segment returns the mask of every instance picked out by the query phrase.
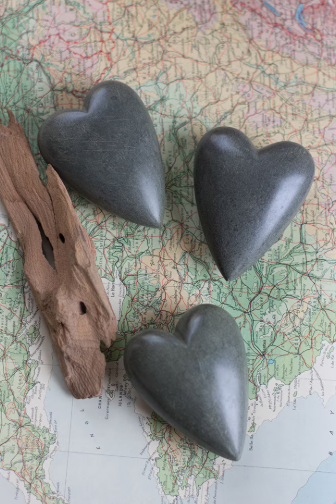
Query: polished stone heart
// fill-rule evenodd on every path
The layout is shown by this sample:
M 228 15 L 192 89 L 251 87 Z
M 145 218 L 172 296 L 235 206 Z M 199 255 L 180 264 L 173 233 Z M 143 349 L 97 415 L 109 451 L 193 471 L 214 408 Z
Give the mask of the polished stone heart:
M 41 153 L 46 162 L 52 164 L 64 181 L 88 199 L 102 208 L 131 221 L 148 226 L 158 227 L 162 224 L 165 201 L 165 191 L 164 170 L 158 141 L 152 121 L 142 101 L 130 87 L 118 81 L 109 81 L 96 85 L 86 96 L 83 110 L 58 111 L 43 123 L 38 136 L 38 142 Z
M 257 150 L 246 136 L 237 129 L 226 127 L 220 127 L 212 130 L 203 136 L 197 148 L 195 159 L 194 179 L 196 200 L 202 226 L 205 237 L 218 268 L 226 280 L 235 279 L 248 269 L 278 240 L 301 206 L 311 186 L 314 176 L 314 162 L 308 151 L 300 145 L 292 142 L 280 142 Z
M 126 348 L 124 360 L 126 370 L 134 386 L 147 402 L 161 417 L 188 437 L 212 452 L 232 460 L 238 460 L 241 455 L 246 434 L 248 385 L 247 365 L 243 340 L 236 322 L 228 313 L 218 307 L 204 304 L 190 309 L 180 319 L 173 334 L 159 330 L 146 330 L 141 332 L 132 339 Z

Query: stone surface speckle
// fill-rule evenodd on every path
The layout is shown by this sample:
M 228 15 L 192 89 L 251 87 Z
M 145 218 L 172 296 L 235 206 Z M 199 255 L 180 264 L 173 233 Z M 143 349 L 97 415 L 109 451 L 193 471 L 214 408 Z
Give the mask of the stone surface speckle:
M 195 157 L 194 178 L 196 201 L 204 234 L 216 264 L 226 280 L 233 280 L 253 266 L 256 262 L 281 236 L 300 208 L 311 186 L 314 176 L 314 162 L 309 152 L 299 144 L 291 142 L 280 142 L 257 150 L 249 139 L 240 131 L 230 127 L 219 127 L 209 131 L 203 136 L 198 146 Z
M 147 226 L 160 227 L 163 219 L 165 200 L 165 189 L 164 170 L 158 140 L 153 124 L 145 106 L 136 93 L 126 84 L 116 81 L 106 81 L 95 86 L 86 96 L 83 110 L 66 110 L 56 112 L 45 121 L 39 131 L 38 142 L 41 153 L 46 162 L 51 164 L 66 183 L 88 199 L 102 208 L 128 220 Z
M 213 305 L 203 304 L 190 309 L 180 318 L 174 334 L 160 330 L 153 329 L 142 331 L 132 339 L 126 348 L 124 358 L 125 368 L 134 386 L 147 402 L 164 420 L 207 449 L 228 459 L 238 460 L 242 452 L 246 434 L 247 416 L 248 384 L 247 364 L 243 340 L 239 329 L 234 319 L 224 310 Z

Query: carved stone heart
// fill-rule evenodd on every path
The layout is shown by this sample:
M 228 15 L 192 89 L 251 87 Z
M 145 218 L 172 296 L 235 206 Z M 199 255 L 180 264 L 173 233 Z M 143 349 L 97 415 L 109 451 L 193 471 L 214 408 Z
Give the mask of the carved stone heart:
M 195 192 L 197 205 L 204 234 L 216 264 L 226 280 L 231 280 L 236 278 L 249 268 L 278 240 L 301 206 L 311 186 L 314 176 L 314 162 L 308 151 L 300 145 L 292 142 L 280 142 L 258 150 L 242 132 L 233 128 L 221 127 L 212 130 L 203 136 L 196 150 L 194 176 Z
M 130 87 L 118 81 L 108 81 L 97 85 L 86 96 L 83 110 L 59 111 L 48 118 L 43 124 L 39 132 L 38 141 L 41 153 L 46 162 L 51 164 L 69 185 L 97 205 L 128 220 L 148 226 L 158 227 L 162 224 L 165 201 L 165 187 L 163 163 L 155 130 L 150 117 L 142 101 Z
M 228 313 L 218 307 L 210 305 L 200 305 L 189 310 L 180 319 L 173 334 L 158 330 L 146 330 L 141 332 L 132 339 L 126 348 L 124 360 L 126 370 L 134 386 L 147 402 L 162 418 L 205 448 L 228 459 L 238 460 L 241 455 L 246 434 L 248 385 L 247 365 L 243 340 L 236 322 Z

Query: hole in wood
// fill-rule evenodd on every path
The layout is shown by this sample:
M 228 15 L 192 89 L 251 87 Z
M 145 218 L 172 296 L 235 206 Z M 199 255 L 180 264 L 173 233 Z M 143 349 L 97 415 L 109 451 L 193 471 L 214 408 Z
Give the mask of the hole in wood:
M 84 302 L 80 302 L 80 309 L 81 315 L 83 315 L 87 313 L 87 311 L 86 306 Z
M 53 248 L 49 239 L 45 234 L 42 226 L 38 219 L 34 216 L 39 230 L 41 235 L 42 241 L 42 251 L 49 264 L 55 269 L 55 264 Z
M 61 233 L 60 232 L 59 237 L 62 243 L 65 243 L 65 238 L 63 234 Z

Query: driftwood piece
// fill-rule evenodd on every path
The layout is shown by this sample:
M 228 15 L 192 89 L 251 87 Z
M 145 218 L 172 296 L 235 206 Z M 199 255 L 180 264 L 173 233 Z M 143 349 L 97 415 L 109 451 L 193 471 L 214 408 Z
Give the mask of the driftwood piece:
M 66 189 L 58 175 L 49 164 L 47 171 L 48 182 L 46 186 L 41 180 L 22 127 L 15 119 L 13 114 L 8 110 L 9 119 L 8 128 L 0 123 L 0 196 L 6 208 L 24 253 L 25 259 L 24 270 L 36 302 L 46 321 L 52 340 L 67 386 L 75 398 L 86 398 L 100 395 L 106 364 L 104 355 L 100 351 L 100 342 L 110 345 L 116 334 L 116 320 L 95 264 L 95 249 L 93 243 L 77 217 Z M 42 237 L 44 233 L 44 242 L 50 243 L 51 259 L 47 260 L 42 249 Z

